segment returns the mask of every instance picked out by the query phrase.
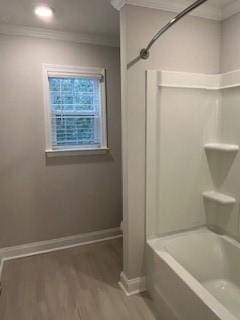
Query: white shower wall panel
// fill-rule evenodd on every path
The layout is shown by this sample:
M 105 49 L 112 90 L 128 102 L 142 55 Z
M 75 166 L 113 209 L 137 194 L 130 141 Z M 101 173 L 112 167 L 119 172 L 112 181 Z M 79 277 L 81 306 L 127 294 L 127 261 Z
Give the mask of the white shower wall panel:
M 147 224 L 147 232 L 149 237 L 200 226 L 206 224 L 206 217 L 204 205 L 201 194 L 204 190 L 213 189 L 213 184 L 206 155 L 203 146 L 207 141 L 217 141 L 218 131 L 218 117 L 220 98 L 220 91 L 215 89 L 197 88 L 189 88 L 187 82 L 185 88 L 167 86 L 159 84 L 159 71 L 148 71 L 147 129 Z M 189 74 L 190 81 L 193 75 Z

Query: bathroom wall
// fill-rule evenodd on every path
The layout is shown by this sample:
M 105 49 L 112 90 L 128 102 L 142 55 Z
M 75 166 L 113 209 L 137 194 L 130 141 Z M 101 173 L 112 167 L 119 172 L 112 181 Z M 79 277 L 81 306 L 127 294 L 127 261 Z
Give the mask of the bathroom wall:
M 214 208 L 207 208 L 208 223 L 218 228 L 220 232 L 225 232 L 235 237 L 240 240 L 240 221 L 239 200 L 240 183 L 239 179 L 240 165 L 240 155 L 238 154 L 227 155 L 219 154 L 218 157 L 218 168 L 214 175 L 213 172 L 213 181 L 215 179 L 216 189 L 224 193 L 231 195 L 236 198 L 237 202 L 235 206 L 217 206 Z M 240 87 L 222 90 L 221 95 L 221 103 L 219 117 L 219 141 L 227 143 L 240 145 L 240 108 Z M 235 14 L 235 15 L 223 21 L 222 26 L 221 53 L 221 72 L 226 72 L 240 69 L 240 41 L 239 37 L 240 21 L 240 14 Z
M 238 13 L 227 19 L 222 22 L 221 41 L 221 72 L 226 72 L 238 69 L 240 69 L 240 41 L 239 37 L 240 21 L 240 13 Z
M 218 123 L 217 124 L 220 94 L 218 90 L 212 90 L 185 88 L 157 87 L 157 94 L 156 103 L 147 103 L 147 163 L 146 167 L 147 177 L 146 185 L 147 191 L 147 195 L 146 199 L 147 205 L 146 215 L 147 223 L 146 225 L 148 238 L 160 236 L 171 232 L 183 230 L 206 224 L 206 216 L 205 209 L 202 199 L 202 192 L 213 189 L 212 177 L 209 170 L 207 158 L 204 149 L 204 143 L 211 141 L 216 141 L 217 137 Z M 157 83 L 149 85 L 147 93 L 149 97 L 147 101 L 152 100 L 150 96 L 154 91 Z
M 127 71 L 127 64 L 134 60 L 139 53 L 140 49 L 144 47 L 156 32 L 175 14 L 152 9 L 126 5 L 121 10 L 121 33 L 122 55 L 122 81 L 124 88 L 122 104 L 123 158 L 123 185 L 125 189 L 123 203 L 124 209 L 125 231 L 126 235 L 124 246 L 124 272 L 128 278 L 135 278 L 143 274 L 144 267 L 143 263 L 145 224 L 145 140 L 146 120 L 145 87 L 146 69 L 157 69 L 206 73 L 218 73 L 220 69 L 220 52 L 221 26 L 220 22 L 194 17 L 187 17 L 165 34 L 155 45 L 152 49 L 150 59 L 146 61 L 141 61 L 131 66 Z M 205 221 L 202 212 L 201 198 L 190 200 L 196 202 L 195 211 L 192 216 L 184 214 L 184 209 L 189 198 L 189 194 L 181 192 L 181 201 L 178 201 L 179 208 L 175 208 L 171 220 L 176 220 L 171 230 L 181 229 L 183 225 L 182 221 L 187 222 L 185 228 L 201 224 Z M 182 178 L 182 183 L 180 187 L 183 191 L 185 181 L 189 181 L 190 176 L 198 177 L 205 174 L 206 166 L 199 167 L 197 158 L 193 158 L 191 166 L 185 164 L 177 167 L 182 171 L 177 177 L 174 171 L 169 178 L 173 186 Z M 192 128 L 191 116 L 179 119 L 172 108 L 166 117 L 171 129 L 177 123 L 176 134 L 181 125 L 186 127 L 190 122 Z M 190 151 L 199 138 L 186 130 Z M 167 190 L 163 192 L 163 197 L 172 201 L 171 194 L 171 185 Z M 175 103 L 173 96 L 169 93 L 165 100 L 171 99 L 171 105 Z M 178 101 L 177 109 L 187 107 Z M 180 151 L 184 158 L 184 150 L 179 146 Z M 194 110 L 198 110 L 198 106 L 193 106 Z M 205 120 L 205 115 L 199 119 Z M 184 147 L 188 148 L 185 140 Z M 162 224 L 160 229 L 164 229 Z
M 0 144 L 1 148 L 0 171 L 0 247 L 10 246 L 100 230 L 119 226 L 121 219 L 121 144 L 119 48 L 104 47 L 51 40 L 0 35 L 0 87 L 1 107 Z M 42 63 L 68 65 L 104 67 L 107 71 L 108 129 L 108 134 L 110 153 L 106 155 L 52 158 L 48 160 L 45 156 L 45 135 L 42 74 Z
M 239 178 L 240 166 L 240 155 L 236 153 L 215 153 L 212 160 L 210 159 L 209 163 L 213 160 L 218 167 L 212 166 L 212 173 L 213 181 L 215 185 L 215 189 L 225 194 L 233 196 L 238 202 L 234 205 L 222 206 L 217 204 L 213 207 L 206 206 L 206 211 L 208 219 L 208 224 L 220 231 L 228 234 L 240 240 L 240 223 L 239 200 L 240 182 Z M 221 91 L 221 100 L 219 116 L 219 136 L 218 140 L 223 143 L 236 144 L 240 146 L 240 112 L 239 108 L 240 104 L 240 87 L 225 89 Z

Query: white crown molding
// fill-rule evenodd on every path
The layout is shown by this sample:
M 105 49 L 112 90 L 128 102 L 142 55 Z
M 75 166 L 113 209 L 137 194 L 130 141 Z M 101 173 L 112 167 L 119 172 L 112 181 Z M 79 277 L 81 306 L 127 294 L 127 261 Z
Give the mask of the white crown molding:
M 111 0 L 111 3 L 115 9 L 120 10 L 125 4 L 148 8 L 157 9 L 165 11 L 175 12 L 179 13 L 180 11 L 184 9 L 188 6 L 193 3 L 193 0 L 185 0 L 181 1 L 177 0 L 170 0 L 172 1 L 166 0 Z M 205 4 L 204 6 L 201 6 L 190 13 L 190 15 L 209 19 L 216 20 L 220 21 L 225 19 L 240 11 L 240 5 L 239 0 L 237 0 L 222 8 L 209 4 Z
M 128 0 L 129 4 L 152 8 L 155 9 L 159 9 L 165 11 L 176 12 L 178 13 L 184 9 L 188 6 L 194 2 L 190 0 L 181 1 L 181 3 L 178 2 L 180 1 L 172 0 L 173 1 L 165 0 Z M 221 20 L 222 18 L 222 13 L 220 9 L 210 5 L 203 5 L 205 6 L 201 6 L 190 13 L 190 15 L 205 18 L 216 20 Z
M 157 71 L 157 83 L 159 87 L 182 88 L 197 89 L 216 90 L 220 90 L 229 88 L 240 87 L 240 70 L 236 70 L 227 73 L 219 74 L 208 74 L 192 73 L 169 71 Z
M 128 279 L 124 272 L 121 272 L 120 277 L 119 285 L 120 287 L 127 296 L 135 295 L 136 294 L 146 291 L 146 281 L 145 277 L 140 277 L 133 279 Z
M 45 39 L 67 41 L 78 43 L 82 43 L 94 45 L 106 46 L 115 47 L 119 47 L 119 39 L 116 37 L 111 37 L 103 35 L 91 34 L 84 34 L 59 31 L 48 29 L 23 26 L 14 25 L 6 24 L 0 24 L 0 34 L 16 36 L 20 36 L 33 37 Z

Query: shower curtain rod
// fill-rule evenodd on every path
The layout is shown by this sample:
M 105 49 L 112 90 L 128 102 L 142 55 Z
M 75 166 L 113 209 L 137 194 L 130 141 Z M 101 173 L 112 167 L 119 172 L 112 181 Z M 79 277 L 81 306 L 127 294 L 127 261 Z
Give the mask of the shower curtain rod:
M 149 43 L 146 48 L 142 49 L 140 52 L 140 58 L 143 59 L 148 59 L 149 55 L 149 51 L 153 45 L 163 33 L 164 33 L 170 28 L 178 21 L 186 15 L 204 3 L 209 0 L 198 0 L 184 10 L 168 22 L 164 27 L 159 30 Z

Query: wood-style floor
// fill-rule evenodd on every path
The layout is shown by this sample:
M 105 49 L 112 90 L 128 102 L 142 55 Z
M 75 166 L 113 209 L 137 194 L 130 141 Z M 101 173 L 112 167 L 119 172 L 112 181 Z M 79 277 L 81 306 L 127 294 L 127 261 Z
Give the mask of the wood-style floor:
M 120 238 L 108 241 L 54 252 L 30 257 L 13 260 L 5 263 L 2 278 L 3 290 L 0 300 L 0 320 L 7 320 L 125 320 L 153 320 L 157 319 L 154 315 L 150 298 L 145 294 L 128 297 L 122 292 L 118 286 L 119 275 L 122 268 L 122 242 Z

